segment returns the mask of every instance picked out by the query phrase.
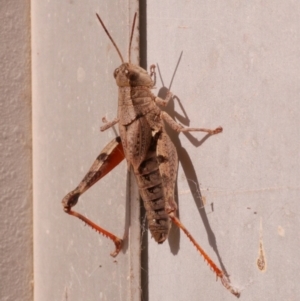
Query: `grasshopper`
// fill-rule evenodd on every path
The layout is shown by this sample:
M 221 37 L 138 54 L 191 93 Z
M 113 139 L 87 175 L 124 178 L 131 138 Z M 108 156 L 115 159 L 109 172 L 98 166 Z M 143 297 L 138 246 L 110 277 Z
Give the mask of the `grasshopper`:
M 128 53 L 129 63 L 125 62 L 118 48 L 99 15 L 96 15 L 101 25 L 117 51 L 122 63 L 113 73 L 118 89 L 118 117 L 109 122 L 104 119 L 105 123 L 100 129 L 104 131 L 118 123 L 120 136 L 112 140 L 101 152 L 86 175 L 77 187 L 65 196 L 62 202 L 65 212 L 78 218 L 94 229 L 114 242 L 115 250 L 110 254 L 115 258 L 122 248 L 122 239 L 107 231 L 71 208 L 78 202 L 79 197 L 94 184 L 107 174 L 125 158 L 128 166 L 134 173 L 146 211 L 148 226 L 152 236 L 157 243 L 162 244 L 167 238 L 172 222 L 181 229 L 191 241 L 226 288 L 237 297 L 240 293 L 232 287 L 227 276 L 210 258 L 176 216 L 177 207 L 174 196 L 178 165 L 178 158 L 175 146 L 165 131 L 164 122 L 168 124 L 177 132 L 201 131 L 213 135 L 222 132 L 222 126 L 212 130 L 204 128 L 186 128 L 176 122 L 165 112 L 158 107 L 166 106 L 173 94 L 169 91 L 165 100 L 155 96 L 151 91 L 154 87 L 154 81 L 151 76 L 155 74 L 155 69 L 151 65 L 151 75 L 144 69 L 130 62 L 130 53 L 136 18 L 135 14 L 132 27 Z

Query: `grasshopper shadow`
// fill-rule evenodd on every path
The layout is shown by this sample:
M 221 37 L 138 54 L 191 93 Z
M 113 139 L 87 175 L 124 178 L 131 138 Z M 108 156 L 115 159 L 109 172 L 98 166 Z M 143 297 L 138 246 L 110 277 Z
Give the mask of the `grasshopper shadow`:
M 167 133 L 176 147 L 179 161 L 183 169 L 186 179 L 188 179 L 188 185 L 195 203 L 204 225 L 209 243 L 216 254 L 221 268 L 227 276 L 228 274 L 220 256 L 215 235 L 210 225 L 202 199 L 199 182 L 194 166 L 188 153 L 184 147 L 183 147 L 179 138 L 179 134 L 173 130 L 165 123 L 165 128 Z M 175 120 L 178 121 L 188 128 L 190 121 L 186 112 L 180 100 L 176 95 L 169 102 L 167 106 L 163 109 Z M 180 246 L 180 232 L 178 227 L 172 227 L 169 236 L 169 243 L 171 251 L 174 255 L 178 253 Z M 184 132 L 184 134 L 195 147 L 199 147 L 212 135 L 206 134 L 200 141 L 189 132 Z M 164 100 L 169 89 L 163 86 L 158 92 L 158 96 Z M 174 100 L 176 100 L 179 105 L 183 115 L 181 115 L 175 111 L 175 107 Z M 177 214 L 180 219 L 179 209 L 180 210 L 177 185 L 175 193 L 178 206 Z M 176 72 L 177 66 L 175 70 Z

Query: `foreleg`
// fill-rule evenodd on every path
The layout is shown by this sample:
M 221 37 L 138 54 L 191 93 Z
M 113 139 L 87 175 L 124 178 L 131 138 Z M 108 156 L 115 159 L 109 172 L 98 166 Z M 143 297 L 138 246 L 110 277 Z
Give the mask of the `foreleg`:
M 107 121 L 105 117 L 101 120 L 106 123 L 104 124 L 106 125 L 104 125 L 100 127 L 100 131 L 102 132 L 113 126 L 119 122 L 119 118 L 116 118 L 111 121 Z
M 172 99 L 173 95 L 170 91 L 168 91 L 166 97 L 166 99 L 163 99 L 157 96 L 154 96 L 154 100 L 157 105 L 164 107 L 166 107 L 170 100 Z

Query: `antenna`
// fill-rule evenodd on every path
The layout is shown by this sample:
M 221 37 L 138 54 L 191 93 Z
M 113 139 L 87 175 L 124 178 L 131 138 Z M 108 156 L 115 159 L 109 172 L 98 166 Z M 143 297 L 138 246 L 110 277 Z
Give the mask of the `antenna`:
M 128 56 L 129 62 L 130 64 L 131 58 L 131 48 L 133 36 L 135 25 L 137 14 L 138 13 L 135 13 L 132 26 L 130 40 L 128 52 Z
M 119 56 L 123 64 L 124 62 L 124 60 L 116 44 L 108 31 L 100 17 L 96 12 L 96 15 L 98 19 L 106 33 L 113 44 L 118 53 Z M 135 23 L 135 18 L 134 21 Z

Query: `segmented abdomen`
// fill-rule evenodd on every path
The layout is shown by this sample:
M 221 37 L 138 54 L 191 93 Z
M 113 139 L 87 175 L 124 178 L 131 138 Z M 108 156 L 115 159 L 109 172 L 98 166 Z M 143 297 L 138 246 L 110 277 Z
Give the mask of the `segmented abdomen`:
M 165 210 L 165 203 L 163 187 L 162 180 L 159 169 L 159 165 L 157 160 L 156 151 L 156 147 L 152 146 L 153 151 L 150 149 L 145 160 L 141 163 L 135 176 L 139 187 L 140 194 L 143 200 L 144 205 L 146 210 L 146 214 L 148 222 L 148 225 L 152 235 L 156 242 L 160 243 L 164 242 L 168 235 L 170 224 L 169 217 Z M 156 143 L 153 138 L 152 143 Z

